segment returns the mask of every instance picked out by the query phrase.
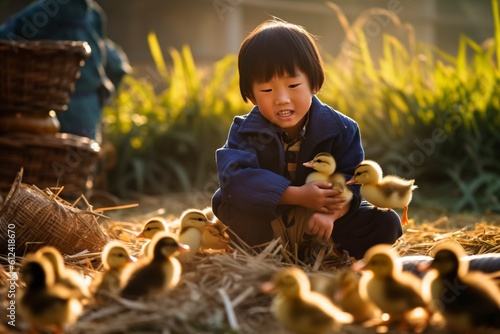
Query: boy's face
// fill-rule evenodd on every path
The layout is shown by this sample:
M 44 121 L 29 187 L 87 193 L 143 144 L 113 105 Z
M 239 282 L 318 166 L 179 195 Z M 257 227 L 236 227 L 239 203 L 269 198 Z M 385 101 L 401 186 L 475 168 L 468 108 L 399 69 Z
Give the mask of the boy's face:
M 254 83 L 252 88 L 254 97 L 250 99 L 254 105 L 257 105 L 262 115 L 269 121 L 285 130 L 289 136 L 294 137 L 299 134 L 304 124 L 305 116 L 309 110 L 312 100 L 312 95 L 316 93 L 312 91 L 307 77 L 303 72 L 296 70 L 296 75 L 292 77 L 288 75 L 282 76 L 276 76 L 267 82 Z

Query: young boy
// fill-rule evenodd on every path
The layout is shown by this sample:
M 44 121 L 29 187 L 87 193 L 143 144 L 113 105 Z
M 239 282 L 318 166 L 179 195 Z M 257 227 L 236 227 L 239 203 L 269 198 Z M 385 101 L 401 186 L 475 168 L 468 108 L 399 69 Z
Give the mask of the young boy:
M 302 165 L 321 152 L 327 152 L 333 155 L 337 165 L 336 172 L 343 173 L 349 180 L 356 166 L 365 158 L 357 122 L 322 103 L 316 96 L 324 81 L 323 64 L 313 37 L 300 26 L 272 19 L 263 23 L 247 36 L 241 46 L 238 58 L 240 90 L 244 101 L 250 101 L 255 105 L 249 114 L 234 118 L 226 144 L 216 152 L 216 158 L 220 187 L 212 197 L 212 207 L 214 214 L 250 246 L 267 242 L 277 236 L 288 235 L 279 230 L 300 226 L 298 230 L 307 232 L 297 239 L 317 239 L 334 244 L 338 251 L 348 251 L 351 257 L 361 258 L 367 249 L 376 244 L 383 243 L 391 244 L 403 234 L 399 216 L 392 210 L 378 210 L 360 198 L 359 187 L 353 187 L 354 196 L 350 202 L 327 181 L 316 181 L 305 184 L 306 177 L 313 170 Z

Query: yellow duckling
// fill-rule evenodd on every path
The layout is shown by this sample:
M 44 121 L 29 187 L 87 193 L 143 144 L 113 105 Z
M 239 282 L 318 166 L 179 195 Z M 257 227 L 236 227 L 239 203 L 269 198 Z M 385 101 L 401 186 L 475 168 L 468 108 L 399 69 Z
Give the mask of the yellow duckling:
M 211 206 L 207 206 L 203 210 L 202 209 L 203 215 L 204 213 L 208 220 L 213 221 L 217 218 L 216 217 L 214 214 Z
M 273 299 L 271 307 L 271 311 L 275 318 L 287 329 L 295 333 L 316 334 L 329 332 L 337 326 L 352 322 L 352 316 L 342 311 L 333 304 L 328 298 L 321 294 L 310 289 L 310 283 L 309 279 L 304 271 L 297 267 L 288 267 L 277 272 L 274 277 L 272 282 L 263 283 L 263 290 L 267 292 L 275 291 L 276 295 Z
M 443 316 L 447 329 L 454 333 L 471 333 L 483 328 L 487 332 L 500 332 L 500 290 L 491 277 L 479 271 L 468 271 L 468 262 L 460 260 L 464 255 L 463 249 L 452 243 L 445 242 L 435 247 L 435 256 L 429 267 L 430 271 L 424 276 L 422 289 L 423 295 L 433 310 L 438 312 Z
M 202 210 L 194 209 L 187 209 L 182 214 L 180 218 L 180 229 L 178 238 L 181 243 L 189 246 L 189 251 L 178 255 L 177 258 L 182 262 L 190 261 L 199 249 L 202 238 L 202 232 L 205 226 L 214 225 L 214 223 L 208 219 Z
M 200 247 L 201 249 L 224 250 L 229 250 L 230 236 L 226 231 L 229 227 L 224 224 L 216 217 L 213 225 L 207 225 L 203 228 L 202 233 Z
M 368 300 L 361 298 L 359 291 L 360 274 L 349 268 L 345 268 L 340 270 L 336 279 L 337 280 L 334 292 L 332 293 L 334 303 L 339 306 L 342 310 L 351 314 L 354 322 L 364 322 L 375 318 L 379 312 L 373 303 Z
M 130 299 L 136 299 L 140 297 L 147 297 L 159 293 L 168 291 L 175 287 L 179 282 L 182 269 L 180 262 L 174 257 L 179 253 L 189 251 L 189 247 L 179 242 L 176 235 L 168 232 L 159 232 L 153 238 L 151 244 L 151 252 L 147 254 L 124 272 L 124 287 L 120 293 L 121 296 Z
M 47 259 L 53 268 L 55 283 L 62 284 L 75 293 L 82 301 L 87 300 L 90 296 L 90 292 L 86 283 L 82 275 L 76 271 L 66 267 L 64 261 L 63 257 L 59 250 L 52 246 L 44 246 L 37 251 L 36 255 Z
M 96 304 L 101 305 L 106 305 L 110 300 L 110 296 L 117 296 L 122 288 L 121 284 L 122 282 L 121 278 L 123 271 L 127 265 L 136 261 L 136 259 L 130 255 L 128 247 L 119 241 L 110 241 L 105 247 L 101 255 L 104 271 L 98 275 L 96 277 L 92 283 L 92 291 Z
M 427 311 L 427 305 L 422 297 L 420 293 L 420 279 L 416 276 L 410 273 L 404 272 L 396 260 L 396 256 L 389 245 L 381 244 L 372 247 L 367 251 L 363 260 L 357 262 L 354 267 L 358 269 L 364 269 L 359 284 L 359 291 L 361 298 L 374 304 L 379 308 L 381 312 L 388 314 L 390 323 L 395 320 L 400 321 L 402 327 L 406 329 L 410 325 L 409 323 L 411 312 L 417 308 L 421 308 Z M 428 316 L 423 319 L 427 322 Z
M 339 173 L 335 173 L 336 167 L 336 162 L 333 156 L 329 153 L 325 152 L 321 152 L 315 156 L 312 160 L 303 164 L 304 166 L 309 168 L 313 168 L 315 171 L 309 174 L 306 179 L 306 183 L 317 181 L 329 181 L 332 185 L 332 189 L 336 189 L 344 193 L 348 203 L 352 200 L 353 194 L 347 185 L 346 180 L 343 174 Z
M 141 231 L 136 237 L 138 239 L 148 239 L 142 246 L 140 254 L 143 255 L 148 251 L 151 240 L 156 233 L 160 232 L 169 231 L 168 224 L 163 218 L 159 217 L 154 217 L 147 220 L 143 227 Z
M 413 190 L 418 187 L 414 184 L 414 180 L 407 180 L 394 175 L 387 175 L 382 177 L 383 173 L 379 164 L 371 160 L 363 160 L 356 168 L 353 177 L 347 183 L 348 185 L 355 184 L 361 184 L 360 193 L 365 200 L 376 207 L 385 208 L 404 208 L 401 224 L 405 226 L 408 222 L 408 206 L 412 198 Z
M 62 333 L 63 327 L 76 321 L 81 313 L 83 308 L 77 296 L 65 286 L 61 284 L 55 283 L 54 272 L 50 263 L 44 258 L 32 256 L 33 257 L 27 257 L 20 270 L 21 278 L 26 285 L 19 293 L 17 297 L 17 303 L 20 315 L 23 319 L 29 323 L 33 331 L 46 330 L 52 330 L 56 333 Z

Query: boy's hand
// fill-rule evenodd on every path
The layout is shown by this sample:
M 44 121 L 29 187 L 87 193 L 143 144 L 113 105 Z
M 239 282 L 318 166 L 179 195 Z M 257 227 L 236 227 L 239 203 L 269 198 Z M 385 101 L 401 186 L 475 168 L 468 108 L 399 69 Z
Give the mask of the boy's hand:
M 332 213 L 337 210 L 341 210 L 345 206 L 346 198 L 342 196 L 342 192 L 336 189 L 332 189 L 332 184 L 326 181 L 316 181 L 314 182 L 308 183 L 301 186 L 301 205 L 316 212 L 327 213 Z
M 324 241 L 327 242 L 332 234 L 335 217 L 335 214 L 315 213 L 311 215 L 311 216 L 307 223 L 307 234 L 315 235 L 320 238 Z
M 314 235 L 320 238 L 324 241 L 327 242 L 331 236 L 333 231 L 334 226 L 334 222 L 344 215 L 349 211 L 350 205 L 344 205 L 340 210 L 336 210 L 332 213 L 323 213 L 317 212 L 312 214 L 307 223 L 307 233 Z

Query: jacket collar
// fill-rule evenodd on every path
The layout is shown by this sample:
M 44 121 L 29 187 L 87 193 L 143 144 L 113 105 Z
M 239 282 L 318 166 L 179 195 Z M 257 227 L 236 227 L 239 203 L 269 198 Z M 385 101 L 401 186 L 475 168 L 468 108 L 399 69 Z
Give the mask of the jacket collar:
M 310 108 L 305 141 L 313 140 L 315 142 L 319 142 L 332 137 L 335 133 L 339 133 L 345 127 L 334 110 L 323 103 L 314 95 L 312 98 L 312 103 Z M 272 124 L 262 116 L 257 106 L 255 106 L 246 117 L 239 128 L 239 133 L 258 133 L 263 131 L 267 133 L 270 131 L 275 132 L 277 136 L 281 129 L 278 127 Z

